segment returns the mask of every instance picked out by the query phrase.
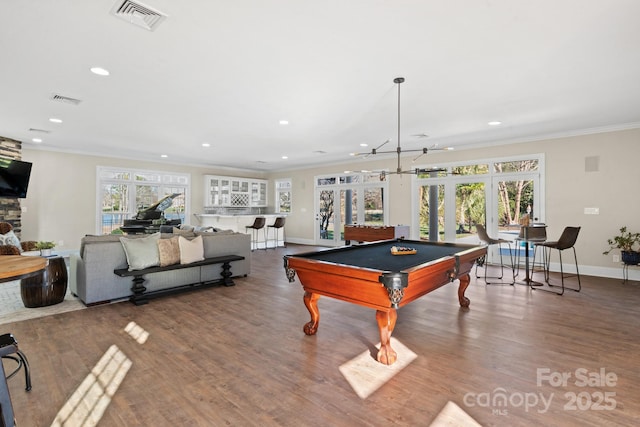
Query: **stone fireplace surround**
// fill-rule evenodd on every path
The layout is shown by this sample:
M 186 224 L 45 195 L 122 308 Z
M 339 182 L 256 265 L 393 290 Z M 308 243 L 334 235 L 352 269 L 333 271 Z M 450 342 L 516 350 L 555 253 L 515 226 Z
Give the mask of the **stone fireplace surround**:
M 16 198 L 12 198 L 0 197 L 0 221 L 10 223 L 13 227 L 15 233 L 20 239 L 21 231 L 21 210 L 20 199 Z M 21 150 L 22 142 L 0 136 L 0 157 L 11 159 L 21 160 Z

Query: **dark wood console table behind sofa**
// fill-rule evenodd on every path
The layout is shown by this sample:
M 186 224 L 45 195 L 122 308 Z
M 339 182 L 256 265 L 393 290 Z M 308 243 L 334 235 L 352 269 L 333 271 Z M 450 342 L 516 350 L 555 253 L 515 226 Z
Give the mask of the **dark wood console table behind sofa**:
M 235 261 L 244 260 L 246 257 L 235 255 L 228 255 L 211 258 L 207 258 L 202 261 L 186 264 L 176 264 L 163 267 L 150 267 L 145 269 L 129 271 L 127 268 L 114 270 L 115 274 L 121 277 L 128 277 L 133 276 L 133 284 L 132 288 L 133 294 L 129 300 L 136 305 L 147 304 L 149 299 L 167 295 L 175 294 L 218 285 L 233 286 L 232 273 L 230 269 L 230 262 Z M 144 275 L 152 273 L 188 268 L 205 266 L 212 264 L 222 264 L 221 279 L 217 281 L 202 282 L 154 291 L 146 292 L 145 281 Z

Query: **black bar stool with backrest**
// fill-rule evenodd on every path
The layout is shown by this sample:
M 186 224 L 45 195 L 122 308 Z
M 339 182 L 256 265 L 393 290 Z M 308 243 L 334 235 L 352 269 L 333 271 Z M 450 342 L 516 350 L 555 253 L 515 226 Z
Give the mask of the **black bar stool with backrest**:
M 549 282 L 549 271 L 551 250 L 546 249 L 554 249 L 558 250 L 560 263 L 561 281 L 561 291 L 557 292 L 545 289 L 538 289 L 555 293 L 559 295 L 563 295 L 565 288 L 578 292 L 581 290 L 581 285 L 578 267 L 577 257 L 575 248 L 575 244 L 581 227 L 577 227 L 567 226 L 563 231 L 560 237 L 557 241 L 549 241 L 535 244 L 537 245 L 534 246 L 543 248 L 543 257 L 545 261 L 545 282 L 551 287 L 555 286 Z M 573 249 L 576 272 L 576 274 L 565 275 L 563 268 L 562 256 L 562 252 L 568 249 Z M 565 287 L 564 278 L 577 276 L 578 288 L 567 288 Z
M 283 246 L 286 247 L 286 236 L 284 227 L 285 223 L 285 217 L 277 217 L 272 225 L 267 225 L 267 237 L 269 234 L 269 229 L 274 229 L 274 249 L 278 247 L 279 228 L 283 230 Z
M 266 221 L 264 217 L 256 217 L 253 224 L 245 226 L 245 232 L 251 228 L 252 240 L 252 246 L 251 250 L 258 249 L 258 233 L 260 229 L 264 229 L 265 239 L 265 250 L 267 245 L 267 236 L 265 226 Z

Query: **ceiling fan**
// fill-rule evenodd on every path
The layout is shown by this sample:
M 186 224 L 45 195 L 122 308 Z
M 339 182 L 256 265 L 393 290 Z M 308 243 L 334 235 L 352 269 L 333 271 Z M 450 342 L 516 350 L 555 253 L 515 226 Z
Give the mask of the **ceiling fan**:
M 380 148 L 390 142 L 389 138 L 380 145 L 369 152 L 363 153 L 356 153 L 357 156 L 363 154 L 367 157 L 371 155 L 381 154 L 396 153 L 397 155 L 397 166 L 395 172 L 381 172 L 381 180 L 384 180 L 387 174 L 417 174 L 442 171 L 446 171 L 443 169 L 416 169 L 402 170 L 401 163 L 401 153 L 417 152 L 421 153 L 413 160 L 415 161 L 421 156 L 426 154 L 430 151 L 435 151 L 452 150 L 452 147 L 440 148 L 436 146 L 429 148 L 402 150 L 401 146 L 400 135 L 401 126 L 400 125 L 400 85 L 406 80 L 402 77 L 397 77 L 392 81 L 397 84 L 398 92 L 398 112 L 397 116 L 398 120 L 397 139 L 397 146 L 395 150 L 385 151 L 380 151 Z M 422 138 L 429 137 L 424 132 L 415 136 Z

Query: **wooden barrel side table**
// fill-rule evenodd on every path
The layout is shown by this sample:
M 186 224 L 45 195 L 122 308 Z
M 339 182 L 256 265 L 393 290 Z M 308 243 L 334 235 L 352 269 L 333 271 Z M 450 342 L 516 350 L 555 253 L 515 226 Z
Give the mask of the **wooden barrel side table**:
M 21 296 L 25 307 L 31 308 L 48 306 L 60 303 L 64 300 L 67 290 L 67 270 L 64 258 L 61 256 L 48 257 L 48 264 L 42 272 L 32 277 L 24 278 L 21 281 Z

